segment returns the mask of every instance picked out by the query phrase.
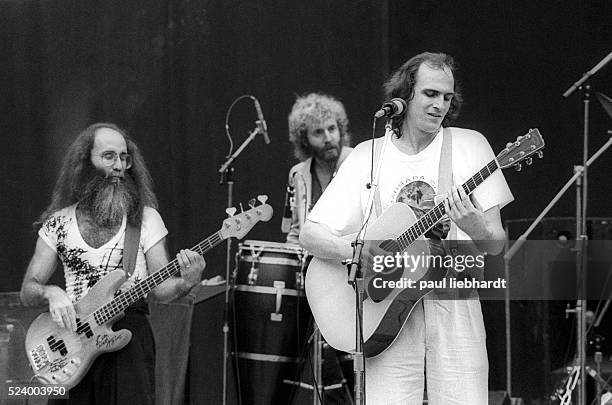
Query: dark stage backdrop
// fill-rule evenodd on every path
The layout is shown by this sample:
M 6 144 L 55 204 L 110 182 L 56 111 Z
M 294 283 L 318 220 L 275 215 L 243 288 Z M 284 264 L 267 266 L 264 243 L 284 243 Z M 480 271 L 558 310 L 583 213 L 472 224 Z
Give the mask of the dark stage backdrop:
M 517 200 L 502 211 L 504 219 L 536 217 L 573 173 L 573 165 L 582 163 L 582 97 L 577 91 L 568 100 L 560 97 L 568 87 L 612 51 L 612 3 L 608 1 L 571 2 L 514 0 L 510 1 L 459 1 L 451 2 L 417 1 L 391 1 L 389 6 L 390 24 L 390 65 L 392 70 L 413 54 L 430 49 L 435 49 L 455 55 L 459 65 L 459 78 L 463 85 L 465 102 L 463 112 L 457 125 L 475 129 L 485 134 L 497 153 L 507 142 L 537 126 L 547 142 L 544 159 L 518 173 L 510 171 L 505 175 Z M 609 173 L 612 168 L 612 150 L 591 167 L 589 182 L 589 216 L 607 216 L 612 213 Z M 606 130 L 612 128 L 612 121 L 593 96 L 591 107 L 590 155 L 609 139 Z M 612 64 L 608 64 L 592 81 L 595 90 L 612 95 Z M 572 188 L 552 212 L 550 216 L 570 216 L 575 214 L 575 193 Z
M 458 124 L 485 133 L 496 151 L 532 127 L 539 127 L 547 142 L 545 159 L 519 173 L 506 173 L 517 200 L 503 211 L 504 219 L 534 217 L 565 182 L 582 156 L 582 106 L 580 92 L 563 101 L 561 93 L 612 50 L 612 6 L 609 1 L 457 1 L 453 2 L 378 0 L 347 1 L 183 0 L 149 1 L 31 0 L 17 1 L 1 0 L 0 5 L 0 135 L 3 148 L 0 205 L 3 232 L 0 237 L 0 291 L 17 291 L 36 239 L 30 224 L 47 205 L 59 165 L 69 144 L 80 130 L 95 121 L 112 121 L 127 129 L 141 146 L 155 180 L 162 215 L 170 231 L 170 252 L 194 244 L 220 227 L 226 205 L 226 186 L 219 185 L 217 171 L 229 149 L 223 132 L 226 109 L 235 97 L 248 92 L 260 98 L 273 143 L 266 146 L 260 136 L 245 150 L 236 163 L 234 202 L 245 202 L 256 194 L 268 194 L 277 214 L 269 224 L 258 224 L 247 238 L 281 241 L 280 222 L 287 171 L 295 163 L 287 137 L 287 116 L 296 94 L 312 91 L 330 92 L 344 101 L 351 121 L 354 141 L 364 141 L 370 134 L 372 113 L 382 101 L 380 87 L 388 72 L 416 53 L 426 50 L 445 51 L 456 57 L 466 102 Z M 589 216 L 611 216 L 608 177 L 612 164 L 610 150 L 590 170 Z M 247 101 L 236 105 L 230 124 L 236 148 L 254 126 L 255 110 Z M 612 127 L 612 122 L 595 100 L 591 104 L 591 154 L 606 140 L 605 129 Z M 224 273 L 225 249 L 219 248 L 209 254 L 207 276 Z M 597 91 L 612 94 L 612 66 L 605 67 L 592 82 Z M 574 192 L 569 192 L 550 215 L 571 216 L 574 212 Z M 500 331 L 503 322 L 489 328 Z
M 51 2 L 37 1 L 0 1 L 0 42 L 1 134 L 4 147 L 1 205 L 4 232 L 0 235 L 2 291 L 17 291 L 36 239 L 31 223 L 46 206 L 64 153 L 79 131 L 95 121 L 110 121 L 126 128 L 141 147 L 155 181 L 162 215 L 170 232 L 169 245 L 171 253 L 194 244 L 219 229 L 227 203 L 227 187 L 220 185 L 217 172 L 230 148 L 223 129 L 226 110 L 235 98 L 246 93 L 259 97 L 267 122 L 272 143 L 267 146 L 259 135 L 235 162 L 234 202 L 244 204 L 256 194 L 267 194 L 276 213 L 271 222 L 257 225 L 246 238 L 281 241 L 280 223 L 288 169 L 296 162 L 288 141 L 287 116 L 297 94 L 313 91 L 329 92 L 345 102 L 356 142 L 369 137 L 371 115 L 381 101 L 380 87 L 386 72 L 387 11 L 377 1 L 341 2 L 205 1 L 57 1 Z M 235 151 L 255 125 L 256 115 L 251 102 L 243 101 L 234 108 L 230 123 Z M 225 273 L 225 250 L 221 247 L 208 254 L 206 276 Z

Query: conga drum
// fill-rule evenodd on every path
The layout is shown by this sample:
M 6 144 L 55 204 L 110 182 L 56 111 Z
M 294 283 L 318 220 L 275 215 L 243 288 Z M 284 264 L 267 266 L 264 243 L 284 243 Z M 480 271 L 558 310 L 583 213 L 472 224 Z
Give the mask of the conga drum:
M 305 354 L 308 328 L 312 318 L 303 289 L 307 255 L 305 251 L 296 245 L 264 241 L 247 240 L 239 245 L 236 269 L 234 276 L 234 302 L 235 320 L 234 331 L 236 340 L 235 355 L 238 360 L 238 374 L 243 404 L 288 404 L 295 386 L 283 383 L 283 379 L 299 379 L 300 364 Z

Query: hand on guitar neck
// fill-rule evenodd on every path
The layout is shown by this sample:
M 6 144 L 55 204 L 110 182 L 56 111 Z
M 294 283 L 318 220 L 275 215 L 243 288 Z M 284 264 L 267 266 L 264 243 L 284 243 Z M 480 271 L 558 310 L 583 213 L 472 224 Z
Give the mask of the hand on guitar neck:
M 206 265 L 206 263 L 202 255 L 198 254 L 198 253 L 188 249 L 183 249 L 176 255 L 180 268 L 180 275 L 184 286 L 187 291 L 191 290 L 195 285 L 199 284 L 202 278 L 202 273 Z
M 499 208 L 495 206 L 484 212 L 482 207 L 476 199 L 471 195 L 467 195 L 462 187 L 453 187 L 449 196 L 444 199 L 444 206 L 446 214 L 453 222 L 473 240 L 480 251 L 492 254 L 498 254 L 503 249 L 505 237 L 505 233 L 501 225 L 501 221 Z

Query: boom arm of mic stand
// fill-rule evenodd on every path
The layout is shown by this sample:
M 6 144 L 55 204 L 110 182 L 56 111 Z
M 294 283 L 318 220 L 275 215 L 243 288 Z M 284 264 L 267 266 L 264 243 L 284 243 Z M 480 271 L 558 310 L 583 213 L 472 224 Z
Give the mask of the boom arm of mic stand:
M 591 77 L 594 75 L 609 62 L 612 60 L 612 52 L 611 52 L 595 66 L 591 70 L 587 72 L 576 82 L 563 94 L 563 98 L 567 98 L 578 88 Z
M 218 171 L 219 174 L 225 172 L 230 165 L 254 138 L 260 131 L 258 127 L 252 131 L 244 142 L 240 146 L 228 159 L 221 167 Z

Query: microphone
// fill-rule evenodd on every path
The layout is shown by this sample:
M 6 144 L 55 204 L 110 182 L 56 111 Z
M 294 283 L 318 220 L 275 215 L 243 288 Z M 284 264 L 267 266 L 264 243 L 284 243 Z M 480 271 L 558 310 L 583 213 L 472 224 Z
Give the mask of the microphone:
M 392 118 L 397 116 L 402 115 L 407 108 L 407 104 L 403 99 L 399 98 L 394 98 L 389 101 L 384 103 L 383 105 L 374 115 L 375 118 L 379 118 L 385 116 Z
M 294 198 L 295 191 L 295 187 L 292 183 L 295 176 L 297 172 L 292 173 L 291 181 L 287 185 L 285 200 L 284 212 L 281 224 L 281 233 L 289 233 L 291 225 L 294 206 L 295 196 Z
M 263 135 L 265 143 L 268 144 L 270 143 L 270 139 L 268 135 L 266 122 L 264 118 L 260 103 L 259 102 L 255 97 L 252 97 L 257 114 L 258 118 L 257 124 L 259 128 L 261 134 Z

